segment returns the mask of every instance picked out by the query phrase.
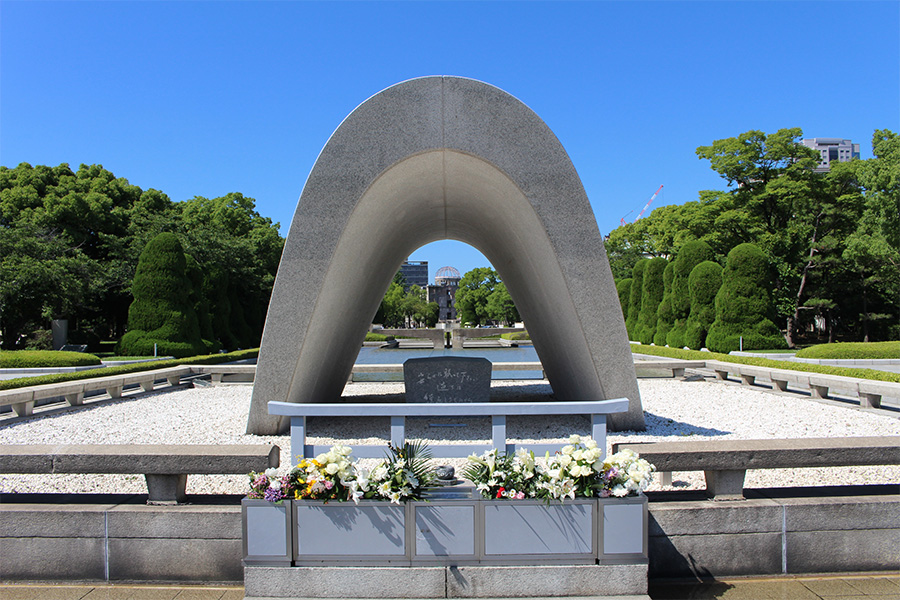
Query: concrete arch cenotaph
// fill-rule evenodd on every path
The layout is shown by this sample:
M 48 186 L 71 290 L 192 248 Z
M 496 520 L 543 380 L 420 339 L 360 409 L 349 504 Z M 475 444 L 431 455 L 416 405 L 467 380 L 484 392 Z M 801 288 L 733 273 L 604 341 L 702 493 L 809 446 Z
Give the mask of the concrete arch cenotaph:
M 645 425 L 633 362 L 618 297 L 597 223 L 578 174 L 559 140 L 535 113 L 512 95 L 485 83 L 466 78 L 434 76 L 401 82 L 372 96 L 346 117 L 325 145 L 309 175 L 290 227 L 269 306 L 260 352 L 247 429 L 250 434 L 269 435 L 287 430 L 287 420 L 267 413 L 267 401 L 338 402 L 373 315 L 399 264 L 420 246 L 440 239 L 455 239 L 481 250 L 501 276 L 523 317 L 554 393 L 559 400 L 630 399 L 628 412 L 610 416 L 610 430 L 643 429 Z

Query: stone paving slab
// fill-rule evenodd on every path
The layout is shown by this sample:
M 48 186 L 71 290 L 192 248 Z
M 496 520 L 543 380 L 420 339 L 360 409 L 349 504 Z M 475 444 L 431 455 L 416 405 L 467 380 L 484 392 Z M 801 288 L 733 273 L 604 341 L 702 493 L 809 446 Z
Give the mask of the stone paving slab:
M 568 600 L 693 600 L 900 600 L 900 574 L 838 574 L 817 576 L 733 579 L 712 582 L 650 581 L 649 596 L 611 596 L 584 598 L 569 597 Z M 131 585 L 89 584 L 85 585 L 28 583 L 14 584 L 0 583 L 0 600 L 244 600 L 244 587 L 219 585 L 201 586 Z M 519 598 L 515 600 L 542 600 L 535 598 Z M 509 600 L 495 598 L 486 600 Z

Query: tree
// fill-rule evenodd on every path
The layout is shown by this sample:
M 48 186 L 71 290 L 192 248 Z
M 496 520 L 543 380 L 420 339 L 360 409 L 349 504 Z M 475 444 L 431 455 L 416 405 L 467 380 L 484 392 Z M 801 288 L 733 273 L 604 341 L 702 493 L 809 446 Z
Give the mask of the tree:
M 700 263 L 693 268 L 688 279 L 688 284 L 691 301 L 691 306 L 685 328 L 683 339 L 683 345 L 695 350 L 699 350 L 704 347 L 709 329 L 715 319 L 716 313 L 715 300 L 722 283 L 722 268 L 718 263 L 709 260 Z
M 707 334 L 706 345 L 711 351 L 728 353 L 741 347 L 746 350 L 782 348 L 786 346 L 784 338 L 771 320 L 773 307 L 769 290 L 771 285 L 771 270 L 765 255 L 760 248 L 752 244 L 741 244 L 730 251 L 722 277 L 722 284 L 715 297 L 716 317 Z
M 262 217 L 255 209 L 255 200 L 238 193 L 231 193 L 221 197 L 210 199 L 198 196 L 181 204 L 180 234 L 186 249 L 208 273 L 204 288 L 210 303 L 217 340 L 228 349 L 253 347 L 259 344 L 265 320 L 265 315 L 284 243 L 278 232 L 278 224 L 266 217 Z
M 488 297 L 487 308 L 488 316 L 493 320 L 509 325 L 521 320 L 519 314 L 511 297 L 504 283 L 500 280 L 494 289 Z
M 128 330 L 118 344 L 117 353 L 138 356 L 153 355 L 155 350 L 162 355 L 181 357 L 203 354 L 205 350 L 197 318 L 190 300 L 191 285 L 186 273 L 186 260 L 182 246 L 174 234 L 166 232 L 160 234 L 150 242 L 141 254 L 133 287 L 134 300 L 129 309 Z
M 739 224 L 768 257 L 776 269 L 773 297 L 780 318 L 784 319 L 788 344 L 793 346 L 798 334 L 805 300 L 824 297 L 810 286 L 812 273 L 833 256 L 840 256 L 842 239 L 850 232 L 860 216 L 861 198 L 853 176 L 854 164 L 832 163 L 829 173 L 817 173 L 818 153 L 800 143 L 802 131 L 798 128 L 780 130 L 768 135 L 760 131 L 752 131 L 697 148 L 698 156 L 709 160 L 713 169 L 728 181 L 735 210 L 744 211 Z
M 854 322 L 859 322 L 863 340 L 867 342 L 880 321 L 886 325 L 880 335 L 881 339 L 900 339 L 900 136 L 890 130 L 875 130 L 872 142 L 874 158 L 861 163 L 857 170 L 858 180 L 864 191 L 864 208 L 855 230 L 848 236 L 842 257 L 851 264 L 859 293 L 852 309 Z
M 480 325 L 489 321 L 490 317 L 487 306 L 489 297 L 500 281 L 495 271 L 488 267 L 479 267 L 465 273 L 461 279 L 455 297 L 455 302 L 458 316 L 463 323 L 471 323 L 475 325 Z
M 674 314 L 672 308 L 672 288 L 674 263 L 670 262 L 666 265 L 663 275 L 663 297 L 658 306 L 656 330 L 653 337 L 654 344 L 661 346 L 665 346 L 667 342 L 667 336 L 673 326 L 674 318 Z
M 663 295 L 664 289 L 663 274 L 668 262 L 665 258 L 658 257 L 649 260 L 644 272 L 642 283 L 641 305 L 638 318 L 637 329 L 638 340 L 643 344 L 652 344 L 657 324 L 657 311 Z
M 648 259 L 642 259 L 635 264 L 632 271 L 632 283 L 630 289 L 630 294 L 627 314 L 626 327 L 630 340 L 635 341 L 640 340 L 637 336 L 638 324 L 638 318 L 641 311 L 641 307 L 644 273 L 649 261 Z
M 692 301 L 689 286 L 689 276 L 695 266 L 704 261 L 713 260 L 714 254 L 710 245 L 701 240 L 692 240 L 685 243 L 679 250 L 673 264 L 672 297 L 671 301 L 673 317 L 673 325 L 666 338 L 666 344 L 673 347 L 683 347 L 687 344 L 684 338 Z

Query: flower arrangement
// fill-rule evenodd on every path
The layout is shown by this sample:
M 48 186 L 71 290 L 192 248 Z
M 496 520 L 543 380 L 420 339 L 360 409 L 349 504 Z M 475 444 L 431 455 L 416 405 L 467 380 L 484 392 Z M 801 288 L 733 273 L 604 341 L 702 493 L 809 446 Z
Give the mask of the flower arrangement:
M 422 492 L 434 479 L 434 472 L 429 463 L 431 453 L 423 443 L 407 443 L 402 447 L 389 446 L 388 457 L 374 468 L 368 469 L 358 464 L 354 465 L 355 477 L 346 483 L 350 499 L 357 503 L 360 499 L 386 499 L 399 504 L 401 500 L 416 499 L 421 498 Z
M 332 500 L 357 502 L 361 499 L 385 499 L 398 504 L 403 500 L 420 498 L 425 487 L 430 484 L 434 476 L 430 463 L 430 450 L 422 443 L 406 443 L 402 448 L 390 445 L 386 458 L 371 469 L 353 460 L 351 447 L 335 445 L 327 452 L 310 459 L 303 459 L 285 475 L 278 476 L 277 469 L 271 468 L 261 473 L 251 472 L 248 498 L 265 500 L 277 503 L 287 499 Z
M 495 498 L 522 499 L 535 496 L 540 479 L 533 452 L 520 449 L 513 455 L 502 454 L 495 448 L 478 456 L 472 455 L 467 458 L 469 462 L 462 473 L 464 477 L 476 484 L 476 488 L 485 498 Z
M 278 476 L 276 468 L 270 468 L 262 472 L 249 472 L 250 484 L 250 490 L 247 497 L 251 499 L 260 499 L 275 503 L 279 503 L 286 498 L 292 497 L 293 493 L 290 489 L 289 475 Z
M 533 453 L 521 449 L 514 455 L 502 455 L 495 449 L 478 456 L 474 455 L 468 457 L 469 462 L 463 474 L 476 485 L 476 489 L 486 498 L 507 499 L 537 498 L 546 500 L 582 497 L 622 497 L 636 494 L 648 487 L 655 467 L 630 450 L 624 450 L 601 460 L 603 452 L 592 438 L 574 435 L 569 438 L 569 444 L 554 455 L 546 457 L 546 467 L 535 462 Z

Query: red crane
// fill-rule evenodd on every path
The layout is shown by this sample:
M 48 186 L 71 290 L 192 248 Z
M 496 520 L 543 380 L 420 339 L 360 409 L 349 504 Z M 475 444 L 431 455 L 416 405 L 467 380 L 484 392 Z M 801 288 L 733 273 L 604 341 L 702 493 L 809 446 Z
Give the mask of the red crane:
M 636 216 L 635 222 L 641 218 L 645 212 L 650 206 L 653 201 L 657 196 L 664 186 L 660 185 L 656 191 L 650 198 L 637 217 Z M 621 225 L 626 225 L 625 218 L 634 211 L 630 211 L 630 212 L 620 219 Z

